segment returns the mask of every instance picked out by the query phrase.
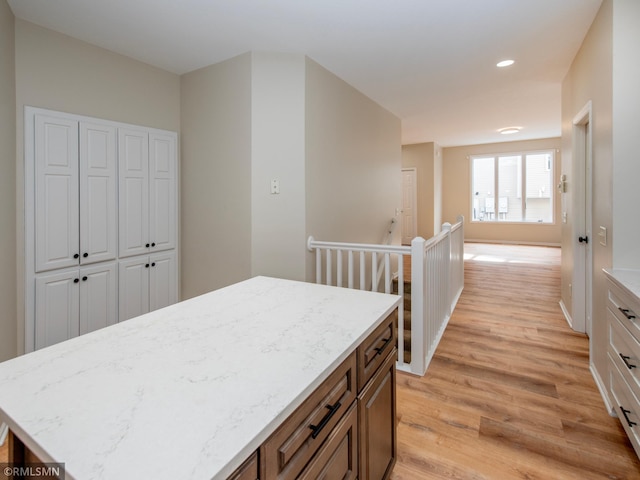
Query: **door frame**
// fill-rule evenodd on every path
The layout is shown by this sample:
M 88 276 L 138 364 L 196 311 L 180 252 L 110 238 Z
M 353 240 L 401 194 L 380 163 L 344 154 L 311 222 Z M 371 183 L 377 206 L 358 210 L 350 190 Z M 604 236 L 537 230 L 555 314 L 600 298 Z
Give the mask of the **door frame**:
M 572 132 L 573 168 L 575 181 L 573 200 L 575 212 L 573 225 L 571 232 L 574 263 L 572 285 L 572 329 L 590 335 L 591 331 L 593 304 L 592 297 L 593 269 L 593 260 L 592 247 L 593 243 L 592 226 L 592 216 L 593 212 L 592 195 L 593 180 L 592 175 L 593 164 L 592 151 L 592 103 L 590 100 L 574 118 L 572 124 Z M 587 235 L 589 241 L 586 245 L 578 242 L 578 237 Z
M 413 218 L 412 216 L 413 225 L 414 239 L 418 234 L 418 224 L 417 217 L 418 219 L 417 211 L 418 207 L 417 198 L 417 167 L 404 167 L 400 170 L 404 175 L 404 172 L 412 172 L 413 176 L 413 187 L 412 191 L 413 205 Z M 404 219 L 404 215 L 401 215 L 401 243 L 405 244 L 404 243 L 403 227 Z M 402 182 L 403 196 L 404 198 L 404 182 Z

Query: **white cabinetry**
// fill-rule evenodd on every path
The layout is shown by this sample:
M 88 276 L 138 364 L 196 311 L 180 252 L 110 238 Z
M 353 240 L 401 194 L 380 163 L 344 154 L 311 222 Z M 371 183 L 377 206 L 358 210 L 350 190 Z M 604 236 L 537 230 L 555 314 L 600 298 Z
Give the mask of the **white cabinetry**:
M 119 256 L 124 257 L 150 253 L 163 250 L 174 249 L 176 245 L 176 218 L 177 164 L 176 137 L 168 134 L 149 133 L 142 130 L 120 128 L 118 133 L 120 190 L 119 211 L 120 234 L 119 243 Z
M 121 321 L 126 320 L 169 305 L 177 301 L 176 266 L 176 256 L 174 251 L 169 251 L 119 261 L 119 276 L 120 306 L 119 317 Z
M 25 351 L 29 352 L 167 305 L 177 301 L 177 133 L 34 108 L 25 108 Z M 131 290 L 119 285 L 120 279 L 126 279 L 125 285 L 133 285 L 132 270 L 119 272 L 118 268 L 129 268 L 123 257 L 135 264 L 155 265 L 146 272 L 146 289 L 139 285 Z
M 35 332 L 37 349 L 102 328 L 117 322 L 117 265 L 114 261 L 90 266 L 42 274 L 36 277 L 36 321 Z

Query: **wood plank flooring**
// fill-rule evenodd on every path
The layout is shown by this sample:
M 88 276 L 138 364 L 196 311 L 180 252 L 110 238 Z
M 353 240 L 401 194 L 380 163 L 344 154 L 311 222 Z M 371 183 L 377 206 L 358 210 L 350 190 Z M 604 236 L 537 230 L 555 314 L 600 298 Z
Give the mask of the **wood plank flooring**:
M 445 479 L 450 480 L 543 480 L 640 479 L 640 464 L 617 419 L 608 415 L 588 368 L 588 338 L 570 330 L 559 308 L 559 248 L 467 244 L 464 291 L 427 374 L 422 378 L 398 372 L 398 461 L 392 475 L 393 480 Z M 0 448 L 0 463 L 7 459 L 6 446 Z
M 640 463 L 617 419 L 609 416 L 590 373 L 588 363 L 589 346 L 587 337 L 573 332 L 566 323 L 559 306 L 560 290 L 560 250 L 555 248 L 468 244 L 465 248 L 465 288 L 426 375 L 422 378 L 398 372 L 398 461 L 391 478 L 395 480 L 444 479 L 473 480 L 640 479 Z

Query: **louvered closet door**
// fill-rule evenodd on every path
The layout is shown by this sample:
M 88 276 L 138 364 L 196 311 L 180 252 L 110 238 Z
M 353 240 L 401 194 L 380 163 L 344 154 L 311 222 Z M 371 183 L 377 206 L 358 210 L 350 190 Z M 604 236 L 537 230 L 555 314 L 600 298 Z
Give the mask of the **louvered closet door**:
M 116 259 L 117 253 L 117 199 L 116 128 L 92 123 L 80 122 L 80 264 L 86 264 Z
M 78 122 L 39 114 L 35 118 L 35 143 L 34 147 L 35 161 L 35 246 L 36 250 L 35 269 L 38 272 L 78 265 L 79 249 L 78 128 Z
M 148 253 L 150 241 L 149 236 L 149 156 L 148 133 L 131 129 L 118 129 L 119 196 L 119 256 L 124 257 Z
M 151 252 L 172 249 L 176 247 L 176 212 L 177 204 L 176 199 L 177 191 L 177 148 L 175 136 L 152 133 L 149 137 L 149 155 L 150 197 L 149 210 Z

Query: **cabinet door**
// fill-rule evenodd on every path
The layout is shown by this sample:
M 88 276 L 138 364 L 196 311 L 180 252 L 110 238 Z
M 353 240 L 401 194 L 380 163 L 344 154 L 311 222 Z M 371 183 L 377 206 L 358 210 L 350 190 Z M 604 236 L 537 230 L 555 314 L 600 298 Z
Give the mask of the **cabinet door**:
M 37 114 L 35 118 L 35 143 L 34 147 L 35 163 L 35 237 L 36 254 L 35 271 L 39 272 L 78 265 L 79 247 L 79 219 L 78 160 L 78 123 L 74 121 Z
M 51 273 L 37 276 L 35 282 L 35 298 L 36 302 L 35 315 L 35 348 L 40 349 L 77 336 L 79 332 L 79 281 L 77 269 L 71 269 L 61 273 Z
M 79 332 L 83 334 L 117 323 L 118 308 L 117 303 L 117 265 L 114 261 L 110 263 L 80 268 L 80 315 Z
M 396 460 L 396 414 L 395 383 L 397 352 L 395 348 L 387 357 L 383 364 L 365 387 L 358 398 L 359 434 L 359 480 L 385 480 L 389 478 Z
M 176 256 L 175 252 L 169 252 L 156 254 L 150 256 L 150 269 L 149 273 L 150 277 L 149 284 L 149 310 L 151 311 L 159 309 L 177 302 Z
M 149 193 L 148 189 L 149 181 L 148 132 L 129 129 L 118 129 L 119 193 L 119 256 L 123 257 L 148 253 L 150 244 L 149 233 Z
M 80 150 L 79 154 L 80 186 L 80 264 L 86 264 L 116 259 L 117 241 L 117 201 L 116 128 L 92 123 L 80 122 Z
M 118 271 L 119 283 L 118 281 L 119 301 L 119 321 L 123 321 L 143 314 L 149 312 L 149 270 L 150 266 L 148 256 L 145 256 L 127 260 L 119 261 Z
M 177 183 L 177 143 L 175 135 L 152 133 L 149 137 L 149 188 L 150 192 L 149 211 L 149 237 L 153 251 L 172 249 L 176 247 Z

